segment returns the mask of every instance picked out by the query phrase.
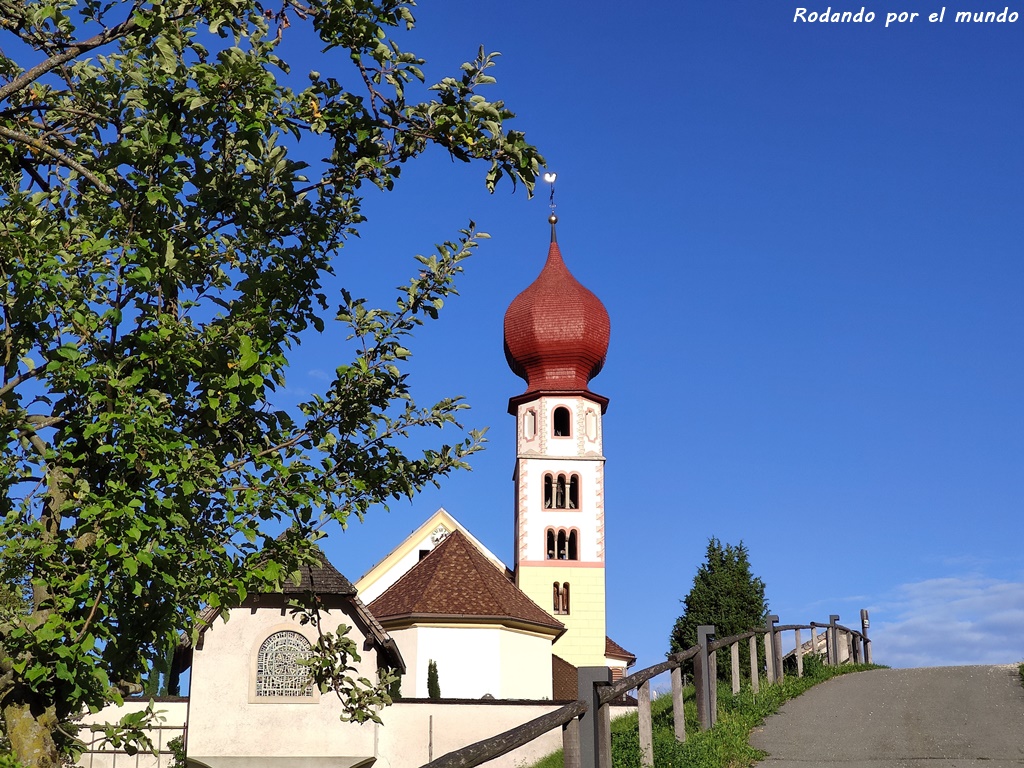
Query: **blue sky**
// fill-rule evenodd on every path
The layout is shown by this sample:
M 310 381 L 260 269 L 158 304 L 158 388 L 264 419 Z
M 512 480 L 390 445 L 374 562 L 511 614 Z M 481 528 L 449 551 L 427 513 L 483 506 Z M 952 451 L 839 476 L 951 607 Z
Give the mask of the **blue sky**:
M 491 98 L 504 98 L 558 175 L 559 244 L 570 268 L 609 308 L 613 335 L 606 367 L 590 386 L 612 400 L 605 418 L 608 633 L 646 665 L 659 661 L 710 537 L 746 545 L 774 612 L 786 623 L 825 621 L 831 612 L 855 626 L 860 608 L 870 608 L 876 660 L 895 666 L 1014 662 L 1024 659 L 1024 348 L 1024 90 L 1024 23 L 957 25 L 952 10 L 1002 10 L 1006 3 L 950 5 L 943 24 L 926 22 L 941 2 L 867 2 L 877 19 L 860 25 L 793 23 L 797 2 L 588 3 L 447 0 L 418 6 L 418 27 L 403 43 L 427 59 L 428 81 L 452 74 L 481 45 L 502 53 Z M 339 285 L 383 303 L 414 269 L 413 256 L 452 236 L 471 218 L 493 236 L 467 266 L 458 297 L 414 340 L 411 379 L 420 399 L 463 393 L 473 407 L 465 421 L 490 428 L 488 449 L 473 461 L 474 470 L 331 538 L 325 548 L 338 567 L 354 580 L 441 505 L 507 562 L 511 560 L 513 427 L 506 400 L 525 388 L 503 361 L 502 318 L 509 301 L 539 273 L 547 249 L 547 189 L 531 200 L 506 186 L 490 197 L 483 188 L 483 171 L 434 154 L 408 167 L 394 192 L 367 199 L 368 224 L 338 259 Z M 295 358 L 281 406 L 321 388 L 345 347 L 337 329 L 307 339 Z M 922 12 L 914 23 L 884 27 L 889 10 Z

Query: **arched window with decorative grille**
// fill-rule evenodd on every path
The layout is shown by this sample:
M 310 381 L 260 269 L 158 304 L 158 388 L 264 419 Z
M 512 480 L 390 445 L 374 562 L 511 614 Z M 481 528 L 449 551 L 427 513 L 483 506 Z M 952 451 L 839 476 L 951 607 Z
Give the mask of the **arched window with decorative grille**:
M 556 539 L 554 530 L 549 528 L 546 532 L 546 559 L 552 560 L 556 558 Z
M 311 697 L 315 694 L 309 667 L 299 663 L 311 655 L 311 645 L 303 635 L 293 631 L 279 631 L 269 636 L 262 644 L 258 652 L 256 662 L 255 696 L 260 697 Z

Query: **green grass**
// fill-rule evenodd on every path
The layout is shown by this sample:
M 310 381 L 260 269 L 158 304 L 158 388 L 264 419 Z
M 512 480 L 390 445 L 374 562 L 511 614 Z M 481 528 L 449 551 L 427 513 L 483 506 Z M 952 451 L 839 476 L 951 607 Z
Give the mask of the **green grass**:
M 685 744 L 677 742 L 674 735 L 671 695 L 661 696 L 651 703 L 655 768 L 738 768 L 751 765 L 766 755 L 750 746 L 748 742 L 750 732 L 783 704 L 816 684 L 840 675 L 878 668 L 870 665 L 846 665 L 836 668 L 821 666 L 815 668 L 812 674 L 801 678 L 786 676 L 782 685 L 768 685 L 762 681 L 760 692 L 755 695 L 747 687 L 734 697 L 729 687 L 720 685 L 718 697 L 718 721 L 712 730 L 699 732 L 693 686 L 684 689 L 684 705 L 687 738 Z M 612 722 L 612 763 L 614 768 L 640 768 L 640 752 L 637 714 L 630 714 Z M 563 768 L 562 754 L 561 750 L 539 761 L 531 768 Z

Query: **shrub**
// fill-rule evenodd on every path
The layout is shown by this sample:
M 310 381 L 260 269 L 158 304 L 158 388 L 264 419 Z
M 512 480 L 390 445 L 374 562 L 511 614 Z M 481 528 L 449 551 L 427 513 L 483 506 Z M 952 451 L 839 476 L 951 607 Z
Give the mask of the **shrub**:
M 435 660 L 430 660 L 428 664 L 428 672 L 427 681 L 428 697 L 434 701 L 441 698 L 437 666 Z

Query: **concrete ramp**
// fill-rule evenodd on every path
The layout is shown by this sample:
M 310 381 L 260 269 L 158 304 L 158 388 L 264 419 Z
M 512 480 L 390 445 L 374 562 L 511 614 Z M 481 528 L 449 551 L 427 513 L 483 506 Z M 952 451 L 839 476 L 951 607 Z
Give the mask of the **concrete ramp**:
M 786 704 L 751 735 L 750 744 L 770 755 L 758 764 L 764 768 L 810 768 L 842 764 L 843 768 L 1006 768 L 1024 766 L 1024 690 L 1015 666 L 978 666 L 880 670 L 847 675 L 819 685 Z

